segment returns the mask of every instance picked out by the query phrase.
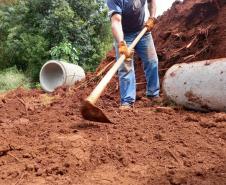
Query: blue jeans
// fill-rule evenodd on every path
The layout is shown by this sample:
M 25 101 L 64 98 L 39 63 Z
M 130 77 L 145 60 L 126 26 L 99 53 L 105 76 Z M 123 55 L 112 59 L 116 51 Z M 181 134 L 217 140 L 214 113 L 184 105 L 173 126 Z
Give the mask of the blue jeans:
M 159 84 L 158 63 L 158 59 L 153 40 L 151 33 L 149 32 L 144 35 L 138 43 L 135 48 L 136 53 L 138 54 L 141 59 L 143 63 L 143 67 L 146 79 L 147 84 L 146 89 L 146 95 L 154 97 L 159 96 Z M 132 58 L 131 65 L 131 70 L 128 71 L 124 63 L 121 65 L 118 71 L 119 80 L 120 88 L 120 96 L 121 104 L 124 105 L 132 104 L 135 102 L 136 98 L 136 83 L 134 65 L 134 61 Z M 139 33 L 140 32 L 136 33 L 125 34 L 124 38 L 127 44 L 130 45 Z M 117 43 L 116 44 L 115 48 L 116 52 L 116 57 L 118 60 L 119 56 L 119 55 Z

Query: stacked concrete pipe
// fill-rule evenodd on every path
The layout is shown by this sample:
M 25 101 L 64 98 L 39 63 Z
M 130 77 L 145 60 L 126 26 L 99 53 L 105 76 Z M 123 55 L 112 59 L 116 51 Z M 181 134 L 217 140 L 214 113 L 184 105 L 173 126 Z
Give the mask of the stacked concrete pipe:
M 39 77 L 41 86 L 44 91 L 49 92 L 53 92 L 57 87 L 64 86 L 71 86 L 75 84 L 75 82 L 81 81 L 81 80 L 85 79 L 85 74 L 84 70 L 80 66 L 73 64 L 61 61 L 55 60 L 51 60 L 47 62 L 42 66 Z

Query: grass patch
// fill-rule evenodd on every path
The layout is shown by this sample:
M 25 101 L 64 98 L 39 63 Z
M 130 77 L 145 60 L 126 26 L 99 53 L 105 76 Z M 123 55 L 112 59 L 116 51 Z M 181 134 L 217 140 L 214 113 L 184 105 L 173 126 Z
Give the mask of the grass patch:
M 2 93 L 10 90 L 15 89 L 19 87 L 30 88 L 31 86 L 30 80 L 22 73 L 24 72 L 19 71 L 16 67 L 13 67 L 0 71 L 0 93 Z

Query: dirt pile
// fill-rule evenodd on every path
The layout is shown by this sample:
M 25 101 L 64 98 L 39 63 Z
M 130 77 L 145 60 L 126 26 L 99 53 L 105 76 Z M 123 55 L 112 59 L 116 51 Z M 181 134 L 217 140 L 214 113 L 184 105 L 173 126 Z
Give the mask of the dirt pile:
M 114 78 L 99 101 L 97 106 L 103 109 L 114 124 L 103 124 L 90 122 L 83 119 L 80 113 L 81 100 L 86 97 L 101 78 L 103 70 L 108 63 L 114 60 L 114 53 L 108 53 L 107 60 L 103 61 L 95 74 L 88 74 L 86 81 L 69 88 L 60 88 L 52 94 L 46 94 L 40 90 L 27 91 L 19 89 L 4 95 L 0 95 L 0 184 L 18 185 L 22 184 L 31 185 L 50 185 L 54 184 L 65 185 L 91 185 L 95 184 L 104 185 L 116 185 L 120 184 L 127 185 L 182 185 L 189 184 L 194 185 L 198 184 L 203 185 L 210 184 L 225 185 L 226 179 L 226 113 L 205 113 L 189 112 L 172 105 L 168 107 L 158 107 L 164 102 L 153 102 L 142 99 L 135 104 L 136 109 L 129 111 L 119 111 L 118 106 L 118 78 Z M 225 39 L 219 39 L 217 35 L 225 36 L 223 31 L 216 26 L 215 31 L 219 34 L 214 34 L 210 27 L 207 36 L 202 34 L 196 34 L 195 27 L 188 27 L 195 32 L 182 30 L 187 16 L 194 17 L 190 14 L 196 6 L 210 9 L 205 5 L 199 5 L 200 1 L 188 0 L 181 4 L 174 4 L 173 9 L 169 11 L 161 18 L 165 23 L 160 23 L 156 28 L 155 37 L 160 59 L 161 69 L 167 68 L 175 62 L 182 62 L 182 58 L 193 54 L 192 51 L 201 53 L 195 56 L 194 60 L 200 57 L 214 57 L 214 50 L 219 54 L 215 57 L 220 57 L 220 47 L 216 47 L 218 42 L 224 47 Z M 193 26 L 203 24 L 223 27 L 223 19 L 225 7 L 218 1 L 202 1 L 205 3 L 218 3 L 215 9 L 218 13 L 211 16 L 205 24 L 196 22 Z M 142 74 L 141 64 L 137 63 L 138 89 L 144 90 L 145 84 Z M 175 51 L 189 44 L 189 48 L 181 49 L 180 56 L 176 61 L 170 58 Z M 163 35 L 171 31 L 167 39 L 157 38 L 156 34 Z M 175 28 L 160 30 L 160 24 L 166 25 L 168 20 L 168 27 Z M 181 33 L 185 39 L 179 40 L 173 33 Z M 176 11 L 181 11 L 182 16 L 171 20 L 169 15 L 176 16 L 180 14 Z M 203 41 L 208 48 L 200 52 L 201 45 Z M 219 21 L 219 25 L 212 21 L 214 19 Z M 186 62 L 193 61 L 189 57 Z
M 226 0 L 186 0 L 183 2 L 177 1 L 173 4 L 172 8 L 159 18 L 159 24 L 157 24 L 153 32 L 160 62 L 160 68 L 164 74 L 165 71 L 174 64 L 179 63 L 185 63 L 202 60 L 209 59 L 213 59 L 217 58 L 226 57 L 226 26 L 225 22 L 226 16 Z
M 90 122 L 83 119 L 79 110 L 81 99 L 87 95 L 91 89 L 87 88 L 61 88 L 51 95 L 47 95 L 40 91 L 26 91 L 19 89 L 0 98 L 0 184 L 24 184 L 29 185 L 34 184 L 39 185 L 64 184 L 88 185 L 97 184 L 104 185 L 109 184 L 113 185 L 122 184 L 130 185 L 145 184 L 161 184 L 166 185 L 183 184 L 200 185 L 213 184 L 224 185 L 226 180 L 226 113 L 214 113 L 204 114 L 184 111 L 175 107 L 161 108 L 156 104 L 150 106 L 148 101 L 145 107 L 140 107 L 128 112 L 120 111 L 114 101 L 107 96 L 103 97 L 98 103 L 98 107 L 102 107 L 114 124 L 104 124 Z

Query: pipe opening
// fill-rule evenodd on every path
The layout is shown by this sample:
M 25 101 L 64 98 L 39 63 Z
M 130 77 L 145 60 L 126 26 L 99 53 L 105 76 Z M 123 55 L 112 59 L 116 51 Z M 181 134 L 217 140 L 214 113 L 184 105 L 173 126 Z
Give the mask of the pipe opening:
M 48 92 L 53 92 L 57 87 L 62 86 L 65 80 L 65 74 L 64 70 L 60 64 L 56 62 L 50 62 L 43 66 L 43 67 L 40 73 L 40 81 L 42 85 L 42 88 Z

